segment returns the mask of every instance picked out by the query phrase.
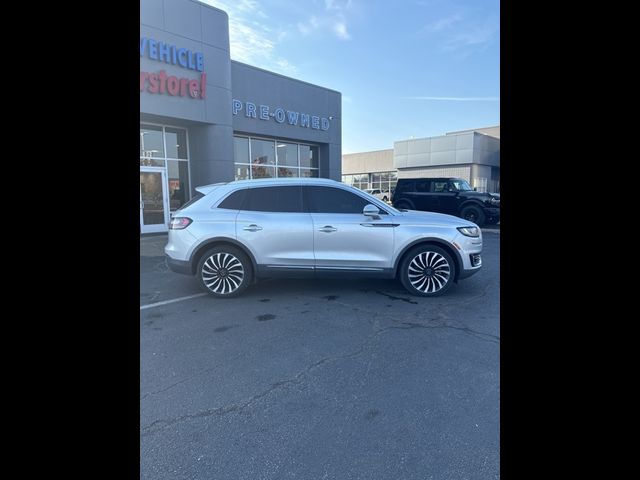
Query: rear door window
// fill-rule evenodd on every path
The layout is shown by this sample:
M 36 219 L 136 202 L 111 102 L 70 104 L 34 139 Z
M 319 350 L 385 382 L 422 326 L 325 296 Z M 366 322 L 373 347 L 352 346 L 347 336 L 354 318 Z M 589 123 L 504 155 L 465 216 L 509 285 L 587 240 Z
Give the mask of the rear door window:
M 425 193 L 430 192 L 430 190 L 431 180 L 425 179 L 419 179 L 421 180 L 416 180 L 415 185 L 415 191 L 421 193 Z
M 298 186 L 275 186 L 273 187 L 267 187 L 251 188 L 247 190 L 247 197 L 243 205 L 242 209 L 246 211 L 297 213 L 303 212 L 302 191 L 302 187 Z

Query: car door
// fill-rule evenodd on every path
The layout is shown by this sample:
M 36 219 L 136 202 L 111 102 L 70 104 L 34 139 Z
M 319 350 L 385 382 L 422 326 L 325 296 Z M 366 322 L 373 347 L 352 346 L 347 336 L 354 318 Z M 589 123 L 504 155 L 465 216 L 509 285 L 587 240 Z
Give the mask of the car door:
M 432 198 L 430 190 L 431 180 L 425 178 L 415 179 L 415 189 L 411 192 L 410 197 L 414 205 L 416 210 L 420 210 L 427 211 L 431 210 L 432 206 Z
M 392 268 L 392 260 L 394 240 L 394 230 L 397 225 L 394 221 L 394 216 L 382 210 L 377 219 L 362 214 L 364 206 L 370 203 L 367 199 L 346 189 L 328 186 L 305 186 L 303 189 L 313 224 L 314 251 L 316 271 L 327 271 L 351 270 L 360 271 L 381 271 Z
M 431 204 L 430 211 L 454 215 L 457 215 L 457 193 L 453 191 L 450 191 L 450 182 L 446 179 L 435 179 L 431 181 Z
M 302 190 L 300 186 L 261 186 L 247 189 L 246 197 L 236 218 L 236 238 L 250 249 L 260 267 L 269 270 L 295 269 L 313 271 L 314 265 L 313 242 L 313 224 L 310 214 L 303 210 Z

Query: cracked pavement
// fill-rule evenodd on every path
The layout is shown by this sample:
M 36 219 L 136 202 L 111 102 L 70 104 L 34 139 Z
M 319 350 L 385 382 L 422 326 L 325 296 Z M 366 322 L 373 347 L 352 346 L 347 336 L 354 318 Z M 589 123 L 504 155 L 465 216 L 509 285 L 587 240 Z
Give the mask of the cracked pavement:
M 218 300 L 205 296 L 143 310 L 140 317 L 140 446 L 141 479 L 499 479 L 499 363 L 500 337 L 499 314 L 499 234 L 485 233 L 484 270 L 454 286 L 446 296 L 429 299 L 409 296 L 399 283 L 386 280 L 269 280 L 253 286 L 239 299 Z M 195 279 L 166 271 L 161 253 L 165 237 L 141 239 L 141 305 L 200 293 Z

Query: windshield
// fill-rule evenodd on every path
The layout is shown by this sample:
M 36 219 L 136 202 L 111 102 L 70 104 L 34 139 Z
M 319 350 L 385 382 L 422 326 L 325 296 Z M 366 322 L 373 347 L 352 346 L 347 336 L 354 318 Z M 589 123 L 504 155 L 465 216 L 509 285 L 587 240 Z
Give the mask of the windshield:
M 466 180 L 456 179 L 451 181 L 452 184 L 456 190 L 461 191 L 471 191 L 473 190 L 470 186 Z

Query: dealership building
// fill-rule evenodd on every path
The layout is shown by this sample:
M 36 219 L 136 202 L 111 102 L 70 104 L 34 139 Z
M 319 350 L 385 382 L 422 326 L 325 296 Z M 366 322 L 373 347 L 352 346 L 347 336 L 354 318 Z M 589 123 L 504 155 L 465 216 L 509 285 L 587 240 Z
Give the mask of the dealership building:
M 166 231 L 171 213 L 191 198 L 197 186 L 240 179 L 275 177 L 322 177 L 341 180 L 341 93 L 251 66 L 230 59 L 229 22 L 226 12 L 194 0 L 140 0 L 140 232 L 147 233 Z
M 342 181 L 362 189 L 379 189 L 387 191 L 394 189 L 398 178 L 416 178 L 455 177 L 467 180 L 471 186 L 482 192 L 500 193 L 500 128 L 496 126 L 452 132 L 439 136 L 396 141 L 392 149 L 342 155 Z

